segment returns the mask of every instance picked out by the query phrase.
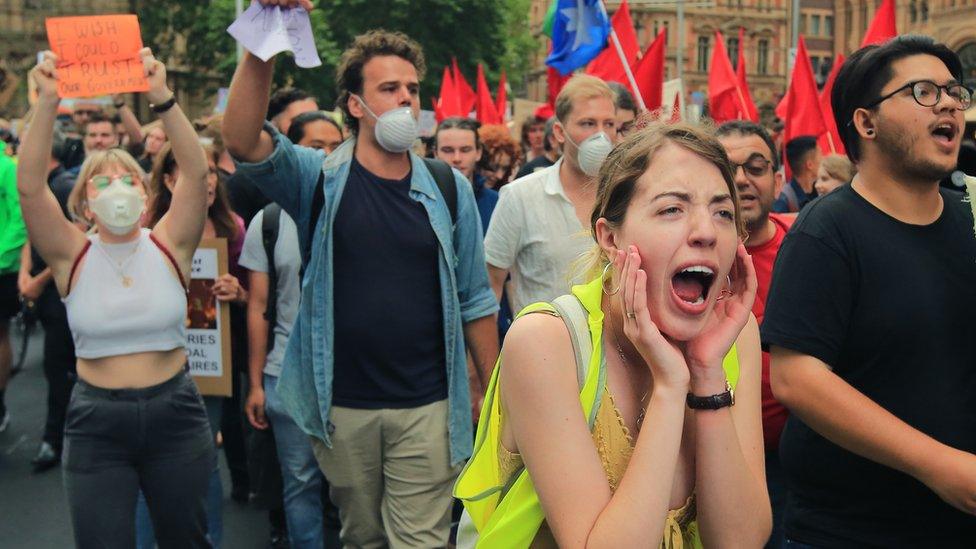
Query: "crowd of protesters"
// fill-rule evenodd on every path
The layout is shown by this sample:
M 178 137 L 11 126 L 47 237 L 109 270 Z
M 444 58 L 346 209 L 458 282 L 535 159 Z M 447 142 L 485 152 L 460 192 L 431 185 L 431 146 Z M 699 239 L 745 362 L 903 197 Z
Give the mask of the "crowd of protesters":
M 448 117 L 423 141 L 417 127 L 426 62 L 420 45 L 404 34 L 375 30 L 356 37 L 338 62 L 336 111 L 322 111 L 313 91 L 273 87 L 274 63 L 245 52 L 233 77 L 224 114 L 190 122 L 167 83 L 166 68 L 148 48 L 141 51 L 153 121 L 138 121 L 127 96 L 112 96 L 114 118 L 97 102 L 78 100 L 69 120 L 58 121 L 57 58 L 47 51 L 30 75 L 39 93 L 26 130 L 0 152 L 0 436 L 17 416 L 4 402 L 11 372 L 10 318 L 35 314 L 44 327 L 43 369 L 48 388 L 47 416 L 32 465 L 36 474 L 61 466 L 77 547 L 219 547 L 222 543 L 224 494 L 216 451 L 225 451 L 232 499 L 267 509 L 271 547 L 620 547 L 968 547 L 976 534 L 976 368 L 976 242 L 972 210 L 958 191 L 968 165 L 964 113 L 973 101 L 957 54 L 927 37 L 904 36 L 854 52 L 838 73 L 831 99 L 846 156 L 822 154 L 815 135 L 779 142 L 778 133 L 754 122 L 665 123 L 638 109 L 628 87 L 583 74 L 571 77 L 553 102 L 514 124 L 482 125 L 472 118 Z M 230 397 L 202 396 L 186 368 L 187 299 L 192 259 L 203 237 L 227 240 L 229 272 L 213 281 L 212 295 L 229 308 L 233 389 Z M 298 7 L 298 0 L 261 0 Z

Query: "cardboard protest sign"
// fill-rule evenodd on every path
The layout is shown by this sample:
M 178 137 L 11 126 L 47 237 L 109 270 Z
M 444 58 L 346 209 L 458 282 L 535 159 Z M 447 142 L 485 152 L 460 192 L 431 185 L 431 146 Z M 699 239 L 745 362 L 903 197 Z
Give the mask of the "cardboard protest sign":
M 93 16 L 46 18 L 46 29 L 51 50 L 58 56 L 58 96 L 63 97 L 86 97 L 119 93 L 148 91 L 148 83 L 145 77 L 139 51 L 143 46 L 137 17 L 133 15 L 98 15 Z
M 227 242 L 225 238 L 202 239 L 193 257 L 188 299 L 186 351 L 191 374 L 202 394 L 212 396 L 231 396 L 232 386 L 229 305 L 225 302 L 218 302 L 211 289 L 217 278 L 228 272 L 228 259 Z

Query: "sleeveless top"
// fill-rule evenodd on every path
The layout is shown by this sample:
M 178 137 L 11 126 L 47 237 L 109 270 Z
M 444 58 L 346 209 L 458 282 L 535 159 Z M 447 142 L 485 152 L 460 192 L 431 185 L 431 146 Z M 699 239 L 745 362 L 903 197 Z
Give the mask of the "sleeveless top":
M 148 351 L 165 351 L 185 347 L 186 340 L 187 299 L 183 281 L 172 273 L 168 266 L 177 264 L 168 251 L 144 227 L 135 241 L 121 244 L 104 244 L 98 234 L 90 235 L 88 243 L 75 261 L 71 278 L 82 257 L 86 257 L 72 289 L 69 277 L 68 295 L 63 299 L 75 346 L 75 353 L 78 358 L 93 359 Z
M 501 361 L 499 357 L 487 389 L 472 456 L 461 473 L 455 486 L 454 495 L 464 503 L 465 511 L 459 531 L 459 548 L 462 540 L 461 531 L 465 531 L 465 542 L 474 537 L 479 548 L 519 546 L 537 547 L 558 547 L 545 521 L 537 495 L 520 456 L 507 450 L 501 442 L 503 416 L 497 386 Z M 611 490 L 615 491 L 626 470 L 633 452 L 634 442 L 605 383 L 605 365 L 602 347 L 603 313 L 601 309 L 602 293 L 602 279 L 598 277 L 586 284 L 574 286 L 572 291 L 587 312 L 587 325 L 592 343 L 589 371 L 581 381 L 580 398 L 583 414 L 592 418 L 591 438 L 598 451 Z M 662 549 L 700 549 L 702 545 L 697 520 L 697 508 L 694 493 L 681 508 L 672 510 L 667 514 L 661 545 Z M 736 388 L 739 376 L 738 352 L 734 344 L 723 360 L 723 368 L 730 384 Z M 552 305 L 539 303 L 527 307 L 519 316 L 537 311 L 556 315 Z
M 600 457 L 611 491 L 615 492 L 625 472 L 634 449 L 635 442 L 615 404 L 609 388 L 605 388 L 601 397 L 601 404 L 598 410 L 591 436 Z M 665 549 L 695 548 L 701 546 L 696 517 L 695 498 L 692 494 L 681 508 L 669 511 L 665 524 L 663 539 L 660 548 Z M 499 442 L 498 449 L 498 464 L 500 477 L 507 479 L 520 470 L 524 465 L 520 454 L 511 452 Z M 531 549 L 554 548 L 558 547 L 553 535 L 546 522 L 543 522 L 530 545 Z

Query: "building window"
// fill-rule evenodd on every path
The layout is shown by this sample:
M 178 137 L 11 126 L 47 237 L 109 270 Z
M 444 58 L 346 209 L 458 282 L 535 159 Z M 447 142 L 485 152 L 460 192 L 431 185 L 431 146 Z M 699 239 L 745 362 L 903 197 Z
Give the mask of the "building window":
M 708 68 L 708 63 L 710 55 L 710 40 L 708 36 L 701 36 L 698 38 L 697 57 L 697 70 L 701 72 L 707 72 Z
M 834 19 L 832 15 L 824 16 L 824 36 L 833 37 L 834 33 Z
M 821 19 L 820 15 L 810 15 L 810 29 L 809 34 L 812 36 L 820 36 L 820 32 L 821 30 L 820 25 Z
M 768 59 L 769 41 L 765 39 L 759 39 L 757 46 L 757 74 L 764 75 L 768 74 Z
M 853 7 L 850 1 L 846 3 L 845 18 L 845 28 L 847 35 L 848 42 L 852 39 L 853 24 Z
M 812 71 L 815 76 L 820 74 L 821 58 L 816 56 L 810 56 L 810 60 Z
M 739 41 L 737 37 L 729 37 L 726 41 L 727 54 L 729 58 L 734 69 L 737 69 L 738 55 L 739 45 Z
M 923 0 L 921 6 L 921 20 L 924 22 L 928 21 L 929 17 L 929 8 L 927 0 Z
M 909 5 L 910 21 L 912 23 L 916 23 L 918 19 L 918 8 L 916 0 L 911 0 Z
M 862 30 L 866 30 L 868 26 L 869 22 L 868 15 L 868 7 L 866 3 L 861 5 L 861 22 Z

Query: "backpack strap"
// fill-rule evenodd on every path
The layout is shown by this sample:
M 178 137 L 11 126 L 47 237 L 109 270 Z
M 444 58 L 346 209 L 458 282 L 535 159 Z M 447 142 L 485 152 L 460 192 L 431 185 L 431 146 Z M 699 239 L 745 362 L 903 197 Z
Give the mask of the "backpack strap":
M 457 224 L 457 214 L 458 202 L 457 189 L 452 169 L 448 164 L 440 160 L 428 158 L 423 158 L 423 161 L 434 178 L 438 188 L 449 210 L 452 222 L 452 226 Z
M 275 263 L 275 247 L 278 240 L 281 208 L 277 203 L 272 202 L 262 209 L 262 241 L 267 259 L 269 280 L 266 308 L 263 316 L 268 322 L 268 337 L 266 351 L 270 352 L 274 347 L 274 328 L 276 323 L 277 313 L 277 273 Z
M 173 266 L 178 277 L 181 285 L 186 293 L 189 293 L 189 289 L 188 284 L 175 258 L 169 249 L 157 239 L 155 235 L 150 232 L 149 234 L 149 238 L 164 255 Z
M 81 250 L 74 260 L 69 274 L 69 278 L 68 283 L 65 294 L 66 296 L 70 294 L 72 281 L 77 268 L 81 260 L 86 254 L 89 250 L 91 246 L 91 240 L 86 240 L 86 242 Z

